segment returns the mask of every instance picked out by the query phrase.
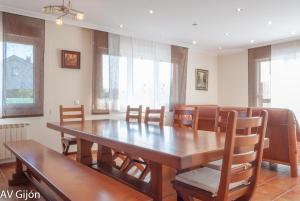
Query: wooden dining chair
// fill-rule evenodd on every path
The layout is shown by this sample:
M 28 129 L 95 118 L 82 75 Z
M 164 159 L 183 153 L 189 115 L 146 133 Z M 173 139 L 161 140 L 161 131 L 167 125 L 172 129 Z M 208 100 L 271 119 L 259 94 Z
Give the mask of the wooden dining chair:
M 151 109 L 148 107 L 146 107 L 144 122 L 146 124 L 157 124 L 161 127 L 163 127 L 164 123 L 164 120 L 165 106 L 161 106 L 161 108 L 159 109 Z M 132 157 L 130 160 L 129 164 L 124 171 L 128 173 L 131 168 L 135 166 L 141 171 L 141 173 L 139 177 L 140 180 L 144 180 L 150 171 L 149 162 L 139 157 Z
M 228 116 L 230 112 L 231 111 L 236 109 L 224 109 L 220 107 L 218 107 L 216 115 L 215 130 L 217 132 L 226 132 L 226 128 L 228 119 Z M 252 113 L 253 109 L 250 107 L 246 107 L 248 108 L 242 109 L 237 110 L 238 116 L 239 117 L 241 118 L 246 117 L 252 117 Z M 240 134 L 242 132 L 246 134 L 248 133 L 249 135 L 250 131 L 249 129 L 245 129 L 247 130 L 239 131 Z
M 78 121 L 83 122 L 84 120 L 84 106 L 82 105 L 79 107 L 63 107 L 61 104 L 59 107 L 60 119 L 60 123 L 62 123 L 72 121 Z M 69 151 L 69 149 L 71 145 L 75 145 L 77 144 L 77 140 L 76 137 L 65 136 L 65 135 L 62 131 L 61 133 L 61 140 L 63 152 L 63 154 L 67 155 L 70 154 Z
M 229 113 L 233 110 L 227 109 L 220 109 L 220 106 L 217 111 L 217 115 L 218 115 L 217 119 L 217 123 L 216 132 L 221 132 L 225 133 L 227 128 Z M 252 109 L 253 108 L 249 107 L 245 109 L 240 109 L 238 112 L 237 110 L 238 118 L 245 118 L 252 117 Z M 221 170 L 223 161 L 222 159 L 220 160 L 213 161 L 205 165 L 207 167 L 212 168 L 217 170 Z M 239 129 L 236 131 L 238 135 L 239 134 L 249 134 L 251 133 L 251 129 L 249 128 L 245 129 Z M 241 165 L 233 165 L 233 168 L 236 169 L 241 167 Z
M 161 106 L 161 108 L 159 109 L 151 109 L 148 107 L 146 107 L 144 122 L 145 124 L 154 123 L 158 123 L 158 125 L 162 127 L 164 124 L 164 118 L 165 110 L 165 106 Z
M 129 105 L 128 104 L 126 112 L 126 116 L 125 118 L 127 122 L 135 121 L 139 123 L 141 123 L 142 119 L 142 105 L 138 105 L 140 106 L 137 108 L 132 107 Z M 116 166 L 123 171 L 124 171 L 128 170 L 125 168 L 128 167 L 130 165 L 131 161 L 131 157 L 126 153 L 121 151 L 115 150 L 113 150 L 114 152 L 112 157 L 114 161 L 118 159 L 118 158 L 121 160 L 120 165 Z M 139 169 L 144 169 L 144 167 L 143 166 L 139 166 Z
M 174 107 L 174 111 L 173 124 L 174 127 L 179 127 L 184 128 L 188 127 L 192 128 L 196 130 L 197 129 L 198 119 L 198 111 L 197 107 L 189 106 L 179 105 Z
M 223 158 L 222 171 L 217 170 L 205 167 L 197 169 L 177 175 L 173 185 L 179 196 L 185 201 L 191 201 L 193 197 L 205 201 L 242 200 L 250 200 L 254 193 L 257 186 L 264 146 L 264 141 L 266 130 L 268 115 L 267 111 L 263 110 L 261 116 L 261 117 L 238 118 L 238 113 L 235 111 L 231 111 L 228 116 L 228 121 Z M 252 131 L 252 134 L 246 135 L 237 135 L 236 131 L 239 129 L 248 129 L 249 127 Z M 243 169 L 233 170 L 231 166 L 235 164 L 246 164 Z M 248 149 L 245 151 L 245 147 Z
M 142 119 L 142 105 L 138 105 L 140 106 L 137 108 L 130 107 L 130 105 L 127 106 L 126 116 L 126 120 L 127 122 L 132 121 L 136 121 L 140 123 L 141 123 Z

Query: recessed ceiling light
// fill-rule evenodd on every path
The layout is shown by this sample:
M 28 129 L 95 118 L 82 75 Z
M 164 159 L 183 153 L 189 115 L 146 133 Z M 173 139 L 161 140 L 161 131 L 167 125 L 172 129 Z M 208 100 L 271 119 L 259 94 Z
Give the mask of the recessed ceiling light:
M 239 13 L 243 11 L 243 9 L 241 8 L 236 8 L 236 12 Z
M 224 34 L 225 36 L 229 36 L 231 34 L 229 32 L 225 32 Z
M 192 26 L 197 26 L 199 24 L 196 23 L 192 23 Z
M 274 23 L 272 21 L 268 21 L 268 25 L 272 25 Z
M 120 24 L 119 27 L 122 28 L 125 26 L 122 24 Z
M 254 43 L 255 41 L 254 40 L 250 40 L 250 43 Z
M 57 25 L 62 25 L 63 23 L 63 21 L 61 17 L 60 17 L 55 20 L 55 21 Z
M 197 43 L 198 42 L 194 40 L 193 39 L 192 44 L 196 45 Z
M 149 10 L 149 14 L 153 14 L 155 12 L 153 10 Z
M 296 33 L 297 32 L 293 31 L 292 30 L 291 35 L 295 35 Z

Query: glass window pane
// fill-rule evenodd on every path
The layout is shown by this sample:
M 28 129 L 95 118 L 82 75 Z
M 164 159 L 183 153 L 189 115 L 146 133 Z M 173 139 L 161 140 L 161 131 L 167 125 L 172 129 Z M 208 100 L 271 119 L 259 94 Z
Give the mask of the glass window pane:
M 153 96 L 154 98 L 154 63 L 152 60 L 140 59 L 136 58 L 134 59 L 133 70 L 133 97 L 132 101 L 134 105 L 148 105 L 146 106 L 154 107 Z
M 119 57 L 119 98 L 118 96 L 119 102 L 119 110 L 122 111 L 126 111 L 126 108 L 128 101 L 129 84 L 128 79 L 128 69 L 127 62 L 128 64 L 127 57 Z
M 107 94 L 109 90 L 109 55 L 103 55 L 103 70 L 102 74 L 103 86 L 104 93 Z
M 167 107 L 169 106 L 170 96 L 171 72 L 171 63 L 167 62 L 160 62 L 159 65 L 159 78 L 158 83 L 159 81 L 158 88 L 158 96 L 159 98 L 157 107 L 159 107 L 163 105 Z
M 30 104 L 34 103 L 34 87 L 33 82 L 34 84 L 33 74 L 34 50 L 34 46 L 29 44 L 23 44 L 10 42 L 6 42 L 6 58 L 5 62 L 6 68 L 5 76 L 6 92 L 6 104 Z
M 295 113 L 298 118 L 300 117 L 300 106 L 299 108 L 300 96 L 295 91 L 300 85 L 300 78 L 299 80 L 300 70 L 299 66 L 300 64 L 300 59 L 296 57 L 295 58 L 283 57 L 282 58 L 272 61 L 272 84 L 271 88 L 272 92 L 272 107 L 285 108 L 289 108 Z
M 260 63 L 260 78 L 261 90 L 262 106 L 265 107 L 270 107 L 271 105 L 271 68 L 270 61 L 264 61 Z

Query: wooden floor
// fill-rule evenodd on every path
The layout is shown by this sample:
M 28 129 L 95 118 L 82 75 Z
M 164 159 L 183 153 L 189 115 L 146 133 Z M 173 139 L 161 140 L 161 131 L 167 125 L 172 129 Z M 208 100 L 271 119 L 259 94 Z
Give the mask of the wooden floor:
M 264 163 L 262 168 L 262 172 L 260 177 L 259 184 L 258 188 L 253 199 L 255 201 L 267 201 L 271 200 L 282 201 L 300 201 L 300 177 L 296 178 L 291 178 L 289 174 L 289 168 L 286 166 L 278 165 L 268 166 L 270 164 Z M 11 163 L 11 165 L 0 165 L 0 190 L 6 189 L 4 190 L 11 189 L 31 189 L 34 187 L 28 186 L 23 186 L 12 188 L 7 186 L 7 181 L 10 177 L 14 171 L 14 167 Z M 0 199 L 1 201 L 6 199 Z M 38 200 L 44 200 L 43 198 Z M 300 167 L 299 170 L 300 173 Z

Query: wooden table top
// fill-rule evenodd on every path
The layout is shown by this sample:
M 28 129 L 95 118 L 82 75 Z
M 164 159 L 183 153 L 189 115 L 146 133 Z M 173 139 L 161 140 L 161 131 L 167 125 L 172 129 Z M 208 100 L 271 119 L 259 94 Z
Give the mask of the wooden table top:
M 139 124 L 134 122 L 129 122 L 117 120 L 87 120 L 82 123 L 78 122 L 58 123 L 47 123 L 47 127 L 59 131 L 90 141 L 138 156 L 150 160 L 178 169 L 183 169 L 207 163 L 222 158 L 225 140 L 225 135 L 226 134 L 206 131 L 197 131 L 187 128 L 176 128 L 168 126 L 161 127 L 154 125 Z M 267 147 L 269 141 L 266 139 Z

